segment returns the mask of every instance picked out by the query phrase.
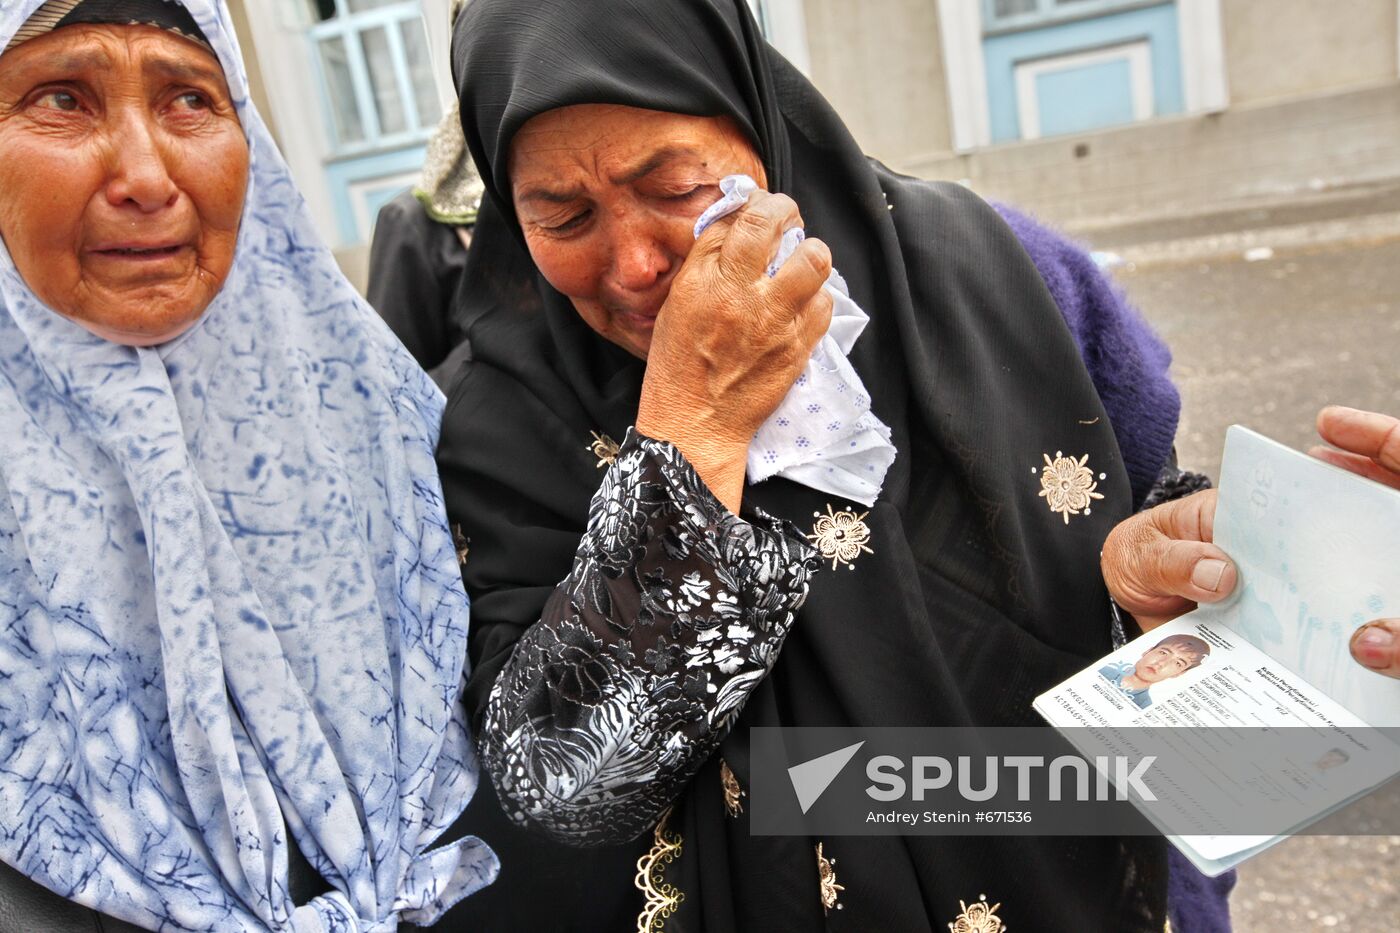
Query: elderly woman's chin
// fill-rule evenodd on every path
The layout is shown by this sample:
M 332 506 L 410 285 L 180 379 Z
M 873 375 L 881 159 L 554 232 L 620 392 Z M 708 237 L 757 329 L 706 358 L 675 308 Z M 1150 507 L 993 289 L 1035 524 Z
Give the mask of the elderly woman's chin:
M 86 252 L 83 256 L 84 274 L 70 294 L 46 294 L 44 287 L 33 288 L 37 295 L 48 307 L 100 337 L 119 344 L 139 347 L 160 345 L 180 336 L 196 324 L 212 302 L 227 277 L 229 263 L 221 262 L 210 269 L 192 247 L 175 247 L 160 251 L 112 250 L 101 253 Z

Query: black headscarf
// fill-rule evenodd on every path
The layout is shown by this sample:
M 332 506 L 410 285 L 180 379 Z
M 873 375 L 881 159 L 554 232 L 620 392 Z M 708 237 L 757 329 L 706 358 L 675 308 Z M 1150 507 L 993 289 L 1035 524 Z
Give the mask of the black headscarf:
M 467 697 L 479 722 L 490 688 L 520 634 L 536 620 L 554 584 L 567 575 L 600 474 L 587 447 L 593 430 L 620 439 L 635 417 L 644 365 L 595 335 L 532 266 L 509 200 L 508 149 L 515 132 L 535 114 L 576 103 L 605 103 L 735 119 L 761 154 L 771 187 L 796 199 L 810 233 L 825 240 L 870 324 L 850 355 L 900 453 L 868 518 L 874 548 L 849 571 L 819 573 L 774 670 L 753 695 L 721 755 L 746 785 L 748 726 L 1035 724 L 1032 697 L 1110 649 L 1109 610 L 1097 558 L 1107 532 L 1130 512 L 1133 498 L 1112 427 L 1066 324 L 1029 257 L 994 211 L 963 188 L 902 177 L 865 157 L 833 110 L 806 79 L 765 43 L 743 0 L 473 0 L 456 26 L 453 61 L 466 137 L 488 188 L 467 271 L 465 321 L 473 359 L 454 371 L 439 457 L 449 512 L 472 539 L 464 576 L 473 600 L 473 676 Z M 718 760 L 710 761 L 678 803 L 673 820 L 685 839 L 681 860 L 666 874 L 687 896 L 666 930 L 941 930 L 983 892 L 1012 929 L 1133 931 L 1162 928 L 1165 885 L 1163 849 L 1157 840 L 1030 838 L 844 838 L 825 841 L 837 862 L 844 910 L 822 915 L 813 847 L 807 840 L 754 837 L 723 809 Z M 591 908 L 553 898 L 555 878 L 580 877 L 610 896 L 631 885 L 622 850 L 576 856 L 541 840 L 528 849 L 542 876 L 511 878 L 511 854 L 491 839 L 504 860 L 498 898 L 519 884 L 550 902 L 539 929 L 624 930 L 636 912 L 559 918 Z M 1086 456 L 1105 498 L 1067 523 L 1046 505 L 1035 469 L 1060 451 Z M 746 488 L 743 501 L 808 527 L 814 513 L 847 504 L 779 478 Z

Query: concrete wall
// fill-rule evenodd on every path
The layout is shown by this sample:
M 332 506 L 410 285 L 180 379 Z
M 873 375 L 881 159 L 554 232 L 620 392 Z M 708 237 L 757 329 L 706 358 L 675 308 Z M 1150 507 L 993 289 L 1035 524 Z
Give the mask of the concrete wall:
M 1397 77 L 1397 3 L 1393 0 L 1222 0 L 1222 16 L 1231 106 L 1393 80 Z
M 1216 115 L 1164 118 L 1115 130 L 997 146 L 960 156 L 947 155 L 901 163 L 895 167 L 924 177 L 966 181 L 983 196 L 1011 202 L 1064 225 L 1081 226 L 1113 219 L 1197 211 L 1256 198 L 1400 177 L 1400 84 L 1391 84 L 1280 101 L 1274 104 L 1235 107 Z
M 1118 129 L 993 146 L 960 156 L 953 153 L 936 2 L 925 0 L 805 0 L 813 81 L 836 107 L 867 151 L 901 170 L 928 177 L 968 181 L 978 193 L 1019 204 L 1063 225 L 1090 225 L 1117 218 L 1202 210 L 1224 203 L 1400 177 L 1400 65 L 1397 52 L 1397 0 L 1220 0 L 1230 103 L 1225 112 L 1204 116 L 1165 117 Z
M 867 153 L 893 163 L 917 153 L 942 152 L 951 150 L 950 119 L 942 61 L 937 6 L 933 0 L 806 0 L 805 11 L 813 82 L 834 105 Z

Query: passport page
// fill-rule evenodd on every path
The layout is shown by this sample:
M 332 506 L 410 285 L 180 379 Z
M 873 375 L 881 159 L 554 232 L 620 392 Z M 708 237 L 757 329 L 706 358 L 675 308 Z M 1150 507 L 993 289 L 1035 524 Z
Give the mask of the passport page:
M 1223 604 L 1198 608 L 1196 617 L 1229 628 L 1373 727 L 1400 727 L 1400 681 L 1369 671 L 1351 658 L 1348 644 L 1356 628 L 1373 619 L 1400 617 L 1400 492 L 1293 450 L 1246 428 L 1234 425 L 1228 430 L 1214 530 L 1215 541 L 1235 561 L 1240 575 L 1236 593 Z

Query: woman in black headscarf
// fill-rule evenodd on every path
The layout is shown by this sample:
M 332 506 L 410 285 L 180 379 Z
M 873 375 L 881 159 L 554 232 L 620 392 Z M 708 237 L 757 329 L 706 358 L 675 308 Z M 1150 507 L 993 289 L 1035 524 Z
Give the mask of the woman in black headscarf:
M 503 857 L 497 888 L 463 905 L 476 929 L 625 930 L 643 906 L 631 868 L 651 848 L 635 879 L 648 897 L 639 928 L 676 930 L 1000 930 L 1161 931 L 1165 914 L 1165 850 L 1160 840 L 1104 838 L 785 838 L 751 836 L 742 798 L 748 782 L 747 726 L 1034 724 L 1031 699 L 1111 648 L 1111 601 L 1097 570 L 1105 536 L 1142 503 L 1168 460 L 1178 407 L 1155 344 L 1128 321 L 1066 321 L 1041 273 L 998 213 L 961 188 L 904 178 L 867 159 L 816 89 L 765 44 L 743 0 L 545 0 L 531 5 L 475 0 L 455 28 L 454 65 L 466 137 L 488 188 L 467 270 L 465 321 L 473 358 L 452 375 L 439 457 L 449 512 L 470 542 L 464 573 L 473 602 L 471 710 L 505 812 L 582 851 L 488 826 L 501 817 L 482 793 L 467 816 Z M 746 320 L 717 287 L 710 302 L 732 315 L 718 325 L 697 293 L 740 265 L 754 284 L 731 293 L 782 324 L 793 360 L 742 362 L 791 383 L 830 313 L 818 289 L 831 260 L 811 239 L 772 281 L 760 274 L 783 229 L 800 224 L 828 245 L 855 301 L 872 317 L 849 357 L 897 454 L 869 510 L 781 476 L 745 486 L 699 425 L 723 422 L 725 399 L 681 404 L 680 372 Z M 719 195 L 711 175 L 743 170 L 774 195 L 756 194 L 734 225 L 637 261 L 641 270 L 580 270 L 552 258 L 591 225 L 617 222 L 618 238 L 636 233 L 628 206 L 570 188 L 576 163 L 587 185 L 650 184 L 638 197 L 690 220 Z M 668 176 L 666 132 L 691 133 L 693 117 L 714 157 Z M 1093 498 L 1051 492 L 1035 470 L 1052 463 Z M 654 155 L 619 182 L 606 160 L 618 152 Z M 753 373 L 727 404 L 746 406 Z M 601 273 L 614 293 L 587 292 Z M 545 168 L 567 168 L 552 187 Z M 755 241 L 768 251 L 751 270 Z

